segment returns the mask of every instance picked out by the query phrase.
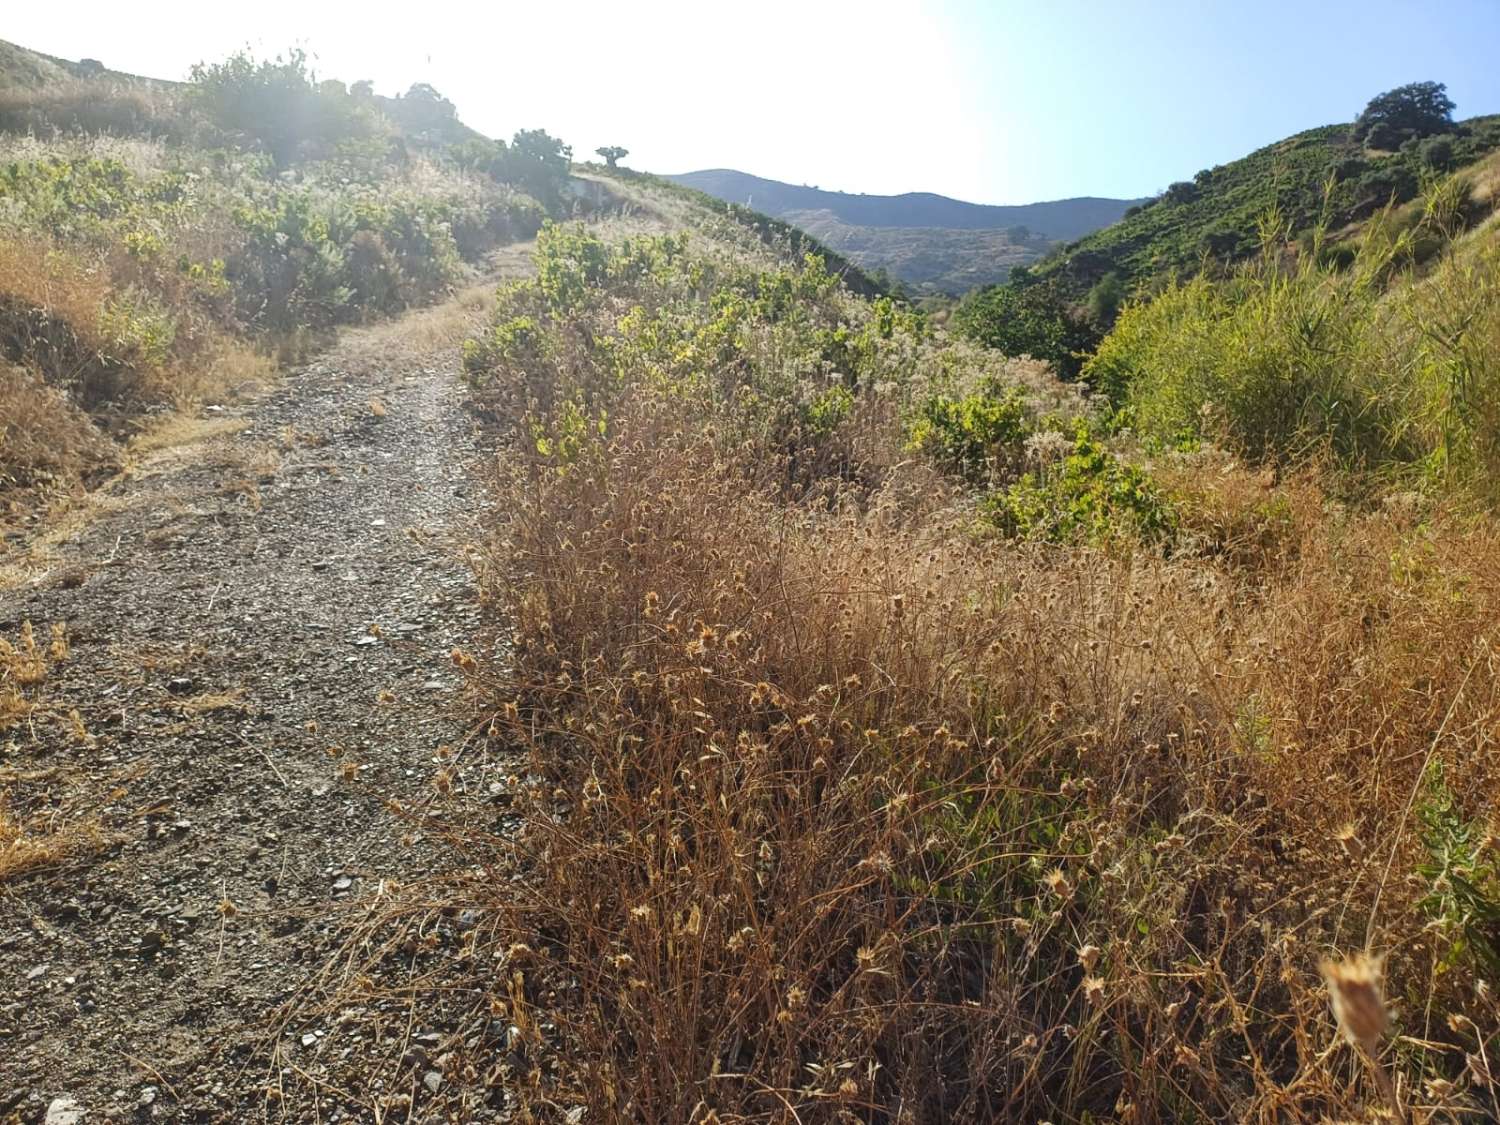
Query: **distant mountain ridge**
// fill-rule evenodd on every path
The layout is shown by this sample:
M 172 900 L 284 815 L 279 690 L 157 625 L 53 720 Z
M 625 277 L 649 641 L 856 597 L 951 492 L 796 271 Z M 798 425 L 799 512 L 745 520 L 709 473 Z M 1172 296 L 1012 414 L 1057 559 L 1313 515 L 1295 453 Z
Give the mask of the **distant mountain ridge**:
M 1055 244 L 1074 240 L 1118 221 L 1137 200 L 1085 197 L 1020 205 L 981 205 L 923 191 L 890 196 L 830 191 L 772 180 L 729 169 L 712 169 L 667 176 L 668 180 L 794 223 L 866 268 L 883 269 L 918 291 L 956 293 L 1006 280 L 1010 269 L 1042 258 Z
M 1136 200 L 1084 197 L 1019 205 L 992 205 L 972 203 L 929 192 L 915 192 L 889 196 L 830 191 L 771 180 L 730 169 L 712 169 L 664 177 L 729 201 L 749 205 L 760 211 L 777 216 L 794 211 L 827 211 L 851 225 L 906 228 L 925 227 L 963 230 L 988 230 L 1022 226 L 1053 241 L 1073 239 L 1117 221 Z

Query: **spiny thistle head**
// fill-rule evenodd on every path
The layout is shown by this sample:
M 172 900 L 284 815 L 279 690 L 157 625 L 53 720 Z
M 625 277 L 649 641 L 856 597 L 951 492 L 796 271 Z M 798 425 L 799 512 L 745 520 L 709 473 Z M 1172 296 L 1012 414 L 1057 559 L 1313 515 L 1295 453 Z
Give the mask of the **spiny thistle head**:
M 1328 986 L 1332 1008 L 1340 1029 L 1350 1043 L 1361 1047 L 1373 1056 L 1388 1022 L 1382 991 L 1382 960 L 1361 953 L 1343 961 L 1324 960 L 1321 969 Z

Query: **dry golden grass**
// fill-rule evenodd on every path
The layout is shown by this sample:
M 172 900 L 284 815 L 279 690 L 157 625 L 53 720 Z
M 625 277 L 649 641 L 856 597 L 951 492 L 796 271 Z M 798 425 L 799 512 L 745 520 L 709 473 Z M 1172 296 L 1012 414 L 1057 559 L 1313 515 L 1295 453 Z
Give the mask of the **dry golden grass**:
M 272 360 L 190 316 L 178 317 L 176 350 L 168 357 L 149 357 L 111 337 L 104 327 L 110 300 L 124 285 L 105 262 L 89 262 L 60 252 L 42 240 L 13 238 L 0 243 L 0 352 L 26 358 L 27 368 L 0 368 L 0 484 L 69 483 L 118 464 L 119 452 L 91 422 L 85 411 L 108 404 L 128 410 L 149 401 L 189 409 L 201 401 L 236 395 L 268 381 L 274 372 Z M 171 425 L 154 425 L 151 441 L 159 445 L 173 432 Z
M 494 285 L 487 283 L 466 287 L 442 303 L 408 312 L 401 316 L 344 334 L 340 347 L 341 362 L 355 371 L 388 371 L 398 366 L 402 358 L 414 359 L 456 350 L 463 340 L 480 330 L 493 305 Z
M 0 89 L 0 130 L 18 134 L 91 133 L 187 138 L 195 124 L 180 111 L 176 97 L 167 91 L 138 84 L 128 84 L 116 79 L 99 78 L 50 83 L 39 89 Z
M 973 540 L 967 515 L 917 469 L 896 469 L 880 491 L 800 507 L 756 488 L 711 435 L 695 437 L 666 403 L 637 396 L 615 412 L 605 453 L 567 468 L 527 463 L 500 478 L 487 591 L 515 612 L 514 668 L 476 677 L 496 700 L 492 724 L 529 753 L 522 842 L 530 883 L 497 885 L 490 906 L 522 948 L 506 1007 L 530 1050 L 556 1052 L 560 1071 L 519 1082 L 531 1105 L 586 1103 L 589 1120 L 1172 1120 L 1318 1121 L 1396 1102 L 1388 1071 L 1421 1119 L 1472 1119 L 1494 1108 L 1496 1092 L 1465 1059 L 1493 1056 L 1500 1023 L 1469 922 L 1432 904 L 1453 872 L 1434 876 L 1424 816 L 1446 800 L 1465 823 L 1500 811 L 1500 664 L 1492 651 L 1500 608 L 1500 535 L 1460 513 L 1340 512 L 1314 484 L 1183 465 L 1176 486 L 1196 498 L 1206 551 L 1177 559 Z M 1331 953 L 1384 950 L 1395 1048 L 1361 1040 L 1364 1080 L 1342 1054 L 1320 967 Z
M 59 480 L 71 480 L 114 467 L 118 462 L 118 450 L 99 432 L 86 415 L 61 392 L 47 385 L 37 376 L 20 368 L 0 366 L 0 488 L 33 486 Z
M 222 418 L 207 416 L 195 416 L 185 413 L 172 413 L 161 416 L 130 439 L 126 450 L 132 462 L 138 466 L 152 460 L 151 455 L 171 450 L 180 450 L 209 441 L 230 436 L 243 431 L 250 425 L 244 418 Z
M 103 838 L 96 824 L 89 822 L 59 823 L 53 818 L 41 818 L 27 822 L 15 819 L 0 804 L 0 890 L 9 881 L 94 854 L 103 846 Z

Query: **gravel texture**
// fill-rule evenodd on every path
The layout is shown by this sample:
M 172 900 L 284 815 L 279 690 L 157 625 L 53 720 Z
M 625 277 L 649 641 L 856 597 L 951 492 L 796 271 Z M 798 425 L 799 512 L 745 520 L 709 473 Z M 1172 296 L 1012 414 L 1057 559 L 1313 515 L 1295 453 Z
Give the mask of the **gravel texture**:
M 462 403 L 455 347 L 404 343 L 399 325 L 359 331 L 254 403 L 205 412 L 207 423 L 244 423 L 243 428 L 159 457 L 111 489 L 108 505 L 64 547 L 65 561 L 25 588 L 0 591 L 0 635 L 15 641 L 23 621 L 66 624 L 71 653 L 35 691 L 32 721 L 0 735 L 0 787 L 14 819 L 98 832 L 98 843 L 43 871 L 0 884 L 0 1118 L 26 1122 L 120 1120 L 369 1119 L 357 1096 L 289 1106 L 267 1099 L 268 1063 L 314 1077 L 361 1050 L 335 1019 L 316 1025 L 288 1015 L 361 920 L 373 916 L 391 882 L 419 881 L 453 866 L 448 847 L 411 812 L 436 800 L 434 781 L 470 742 L 473 720 L 451 652 L 474 645 L 481 615 L 461 546 L 471 537 L 480 439 Z M 415 1065 L 405 1088 L 412 1119 L 429 1119 L 419 1106 L 452 1086 L 438 1066 Z M 468 790 L 492 796 L 497 781 L 466 775 Z M 427 1059 L 422 1026 L 407 1034 Z

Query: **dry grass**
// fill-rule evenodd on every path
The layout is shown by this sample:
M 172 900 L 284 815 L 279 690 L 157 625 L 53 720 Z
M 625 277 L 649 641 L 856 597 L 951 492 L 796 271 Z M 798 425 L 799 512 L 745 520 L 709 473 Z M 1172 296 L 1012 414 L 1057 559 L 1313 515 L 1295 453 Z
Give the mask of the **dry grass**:
M 1385 1105 L 1423 1121 L 1500 1113 L 1487 1059 L 1500 1055 L 1500 1026 L 1489 981 L 1500 974 L 1500 661 L 1500 536 L 1461 499 L 1401 494 L 1359 509 L 1335 500 L 1338 477 L 1318 465 L 1256 471 L 1217 453 L 1157 456 L 1147 467 L 1174 510 L 1172 545 L 1148 549 L 1128 535 L 1093 537 L 1103 548 L 1004 541 L 984 519 L 984 502 L 910 457 L 900 411 L 934 387 L 986 380 L 994 366 L 936 337 L 871 341 L 846 414 L 804 447 L 745 423 L 744 404 L 805 404 L 820 384 L 787 373 L 826 339 L 817 316 L 861 318 L 837 303 L 754 304 L 729 345 L 677 371 L 674 346 L 632 357 L 626 345 L 647 307 L 669 341 L 684 323 L 710 326 L 735 293 L 661 267 L 636 291 L 612 279 L 568 296 L 568 242 L 544 235 L 541 278 L 563 296 L 550 305 L 519 291 L 498 309 L 493 370 L 477 365 L 480 401 L 522 405 L 520 449 L 498 470 L 484 590 L 515 631 L 505 667 L 474 670 L 495 738 L 524 752 L 518 872 L 496 871 L 481 899 L 501 946 L 491 1004 L 510 1024 L 509 1080 L 538 1119 L 581 1104 L 593 1121 L 1313 1121 L 1364 1116 Z M 1322 967 L 1383 953 L 1386 1037 L 1340 1038 Z M 1063 400 L 1032 365 L 1007 364 L 995 379 L 1056 410 Z M 767 272 L 749 289 L 758 299 L 782 284 L 822 292 Z M 495 864 L 494 842 L 476 833 L 467 846 Z
M 948 1120 L 1315 1121 L 1381 1104 L 1387 1067 L 1414 1113 L 1473 1117 L 1497 1103 L 1464 1059 L 1494 1049 L 1500 1025 L 1482 977 L 1483 885 L 1465 918 L 1433 866 L 1435 808 L 1481 826 L 1500 809 L 1500 667 L 1492 648 L 1500 607 L 1500 536 L 1459 513 L 1339 515 L 1312 483 L 1196 474 L 1202 527 L 1217 530 L 1217 549 L 1185 561 L 974 541 L 931 478 L 900 470 L 874 497 L 805 511 L 756 490 L 710 436 L 688 435 L 665 403 L 636 397 L 615 414 L 605 454 L 567 469 L 532 463 L 499 481 L 496 509 L 505 515 L 487 585 L 516 612 L 515 670 L 491 681 L 496 727 L 528 750 L 533 781 L 523 794 L 530 891 L 518 905 L 510 885 L 489 904 L 528 951 L 517 985 L 534 1009 L 519 1033 L 563 1061 L 555 1081 L 531 1074 L 530 1105 L 586 1103 L 590 1120 Z M 1395 1044 L 1360 1082 L 1339 1051 L 1319 964 L 1332 951 L 1386 949 Z M 1493 864 L 1492 835 L 1467 862 Z
M 110 134 L 118 136 L 153 136 L 185 140 L 194 130 L 196 125 L 181 112 L 175 97 L 163 90 L 107 79 L 83 79 L 50 84 L 38 89 L 0 89 L 0 132 L 48 136 L 54 134 Z
M 96 824 L 89 822 L 62 823 L 51 817 L 40 817 L 25 821 L 15 819 L 0 805 L 0 889 L 11 881 L 97 852 L 103 846 L 103 838 Z
M 43 687 L 55 668 L 70 657 L 64 626 L 53 624 L 46 638 L 39 638 L 31 622 L 25 621 L 14 641 L 0 637 L 0 736 L 7 736 L 38 721 L 61 721 L 69 727 L 72 737 L 85 744 L 92 743 L 77 710 L 64 713 L 43 699 Z M 9 881 L 92 854 L 102 848 L 103 838 L 96 820 L 76 817 L 59 807 L 42 806 L 22 815 L 12 810 L 10 784 L 0 785 L 0 892 Z M 9 771 L 2 771 L 0 782 L 10 782 Z
M 45 384 L 39 377 L 20 368 L 0 366 L 0 487 L 30 487 L 58 480 L 79 479 L 118 463 L 118 450 L 99 432 L 86 415 L 61 392 Z
M 219 438 L 230 436 L 248 429 L 249 423 L 245 418 L 227 418 L 195 416 L 183 413 L 171 413 L 157 418 L 129 441 L 127 451 L 133 460 L 148 459 L 150 455 L 169 450 L 180 450 Z
M 0 246 L 0 355 L 28 365 L 0 369 L 0 487 L 72 483 L 120 464 L 120 452 L 95 425 L 87 411 L 104 409 L 116 421 L 143 403 L 160 403 L 188 410 L 201 401 L 237 395 L 270 380 L 275 368 L 268 357 L 203 325 L 181 332 L 181 354 L 163 358 L 142 355 L 105 332 L 108 302 L 121 286 L 103 263 L 90 264 L 57 252 L 42 241 L 6 238 Z M 149 423 L 154 431 L 145 444 L 160 446 L 174 426 Z
M 404 354 L 422 354 L 457 348 L 460 343 L 480 327 L 493 302 L 494 287 L 491 283 L 467 287 L 445 302 L 363 329 L 352 343 L 358 354 L 372 358 L 388 355 L 392 349 L 399 349 Z

